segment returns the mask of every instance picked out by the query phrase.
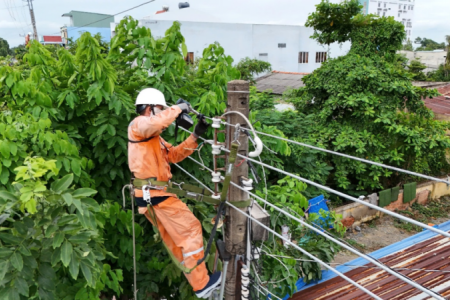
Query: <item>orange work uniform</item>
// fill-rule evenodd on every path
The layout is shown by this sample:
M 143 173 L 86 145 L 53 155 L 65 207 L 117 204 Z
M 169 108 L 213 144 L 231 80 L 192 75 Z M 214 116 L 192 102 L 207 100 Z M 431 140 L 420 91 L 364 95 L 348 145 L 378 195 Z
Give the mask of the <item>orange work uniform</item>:
M 193 153 L 197 145 L 196 138 L 192 135 L 179 145 L 174 147 L 159 136 L 181 113 L 181 109 L 176 105 L 155 115 L 149 116 L 138 116 L 131 122 L 128 128 L 128 139 L 134 141 L 140 141 L 151 137 L 155 137 L 148 141 L 140 143 L 128 143 L 128 160 L 130 169 L 136 178 L 143 179 L 154 178 L 158 181 L 169 181 L 172 177 L 169 163 L 178 163 Z M 139 207 L 139 213 L 144 214 L 153 225 L 158 227 L 162 239 L 180 263 L 184 264 L 188 268 L 193 268 L 199 259 L 203 258 L 204 254 L 203 247 L 202 227 L 199 221 L 184 203 L 174 195 L 161 190 L 150 190 L 151 197 L 169 196 L 170 197 L 158 204 L 153 206 L 158 224 L 153 224 L 146 207 Z M 185 274 L 194 291 L 203 289 L 210 279 L 204 262 L 189 274 Z M 142 190 L 135 189 L 135 197 L 143 197 Z

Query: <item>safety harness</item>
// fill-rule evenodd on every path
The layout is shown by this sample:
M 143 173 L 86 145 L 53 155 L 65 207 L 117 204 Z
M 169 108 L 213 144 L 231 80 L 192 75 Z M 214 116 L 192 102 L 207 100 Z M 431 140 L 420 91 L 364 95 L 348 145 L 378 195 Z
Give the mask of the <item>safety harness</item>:
M 233 172 L 239 146 L 239 143 L 236 141 L 231 143 L 231 148 L 221 193 L 220 198 L 214 198 L 209 190 L 192 185 L 183 183 L 178 184 L 173 182 L 158 181 L 154 178 L 142 179 L 132 179 L 132 185 L 134 189 L 142 189 L 144 198 L 147 203 L 148 211 L 156 232 L 155 236 L 159 240 L 161 237 L 157 226 L 158 222 L 154 209 L 151 202 L 150 190 L 159 190 L 199 202 L 203 202 L 214 205 L 218 205 L 217 214 L 215 218 L 215 222 L 210 235 L 206 249 L 204 252 L 204 257 L 200 259 L 194 267 L 188 268 L 179 262 L 164 242 L 162 242 L 174 264 L 183 272 L 188 274 L 192 272 L 195 268 L 208 259 L 210 250 L 218 227 L 219 221 L 223 213 L 230 184 L 231 178 Z M 251 200 L 234 202 L 232 203 L 237 207 L 242 208 L 247 207 L 251 204 Z M 130 194 L 134 197 L 134 191 Z

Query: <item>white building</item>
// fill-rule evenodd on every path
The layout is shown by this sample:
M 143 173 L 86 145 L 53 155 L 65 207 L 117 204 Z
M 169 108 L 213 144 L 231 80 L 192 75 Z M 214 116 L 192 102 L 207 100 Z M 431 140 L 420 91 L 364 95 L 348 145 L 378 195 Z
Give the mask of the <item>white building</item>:
M 334 44 L 329 46 L 319 44 L 309 37 L 313 34 L 313 29 L 297 25 L 248 24 L 242 23 L 228 23 L 220 22 L 220 19 L 209 16 L 190 8 L 185 10 L 176 10 L 157 14 L 140 20 L 140 25 L 151 29 L 152 35 L 156 37 L 164 36 L 165 31 L 178 19 L 182 25 L 181 31 L 185 39 L 190 59 L 200 57 L 204 49 L 214 42 L 219 42 L 224 49 L 226 54 L 231 56 L 236 64 L 245 57 L 255 58 L 271 63 L 273 70 L 288 72 L 310 73 L 320 66 L 327 58 L 334 58 L 346 54 L 350 48 L 350 42 L 342 45 Z M 115 24 L 111 23 L 112 36 L 114 36 Z M 194 20 L 206 20 L 209 22 L 200 22 Z
M 415 59 L 417 59 L 427 67 L 423 72 L 428 73 L 428 72 L 437 70 L 441 64 L 445 64 L 447 52 L 445 50 L 423 51 L 407 51 L 403 50 L 398 53 L 405 56 L 410 62 Z
M 360 4 L 363 5 L 363 12 L 366 14 L 374 14 L 380 16 L 391 16 L 395 18 L 395 20 L 401 22 L 405 26 L 405 30 L 407 39 L 411 39 L 412 36 L 414 11 L 415 7 L 415 0 L 359 0 Z

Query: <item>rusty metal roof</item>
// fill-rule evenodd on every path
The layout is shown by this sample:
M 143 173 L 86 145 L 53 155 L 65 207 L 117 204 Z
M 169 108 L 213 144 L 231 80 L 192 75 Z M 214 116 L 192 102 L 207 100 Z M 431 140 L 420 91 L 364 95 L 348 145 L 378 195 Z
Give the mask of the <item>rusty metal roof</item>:
M 425 231 L 407 239 L 374 252 L 370 255 L 383 263 L 425 287 L 429 288 L 445 297 L 450 297 L 450 239 L 435 234 L 429 231 Z M 383 299 L 396 299 L 400 300 L 407 299 L 432 299 L 428 295 L 397 278 L 363 259 L 359 258 L 336 268 L 350 278 L 363 286 Z M 355 299 L 360 300 L 372 298 L 340 277 L 336 277 L 324 271 L 324 280 L 318 283 L 305 286 L 291 297 L 292 300 L 318 299 L 334 300 L 332 299 L 346 300 Z M 439 230 L 450 231 L 450 221 L 440 225 Z M 407 270 L 399 270 L 403 267 Z M 352 266 L 350 271 L 348 266 Z
M 426 98 L 424 101 L 426 106 L 432 110 L 435 114 L 448 115 L 450 115 L 450 84 L 448 84 L 439 88 L 438 87 L 438 92 L 443 95 L 441 96 L 440 96 L 432 98 Z
M 302 79 L 305 75 L 308 75 L 308 73 L 302 73 L 286 72 L 274 71 L 270 74 L 256 79 L 256 86 L 258 91 L 263 92 L 261 91 L 272 90 L 272 94 L 283 94 L 284 91 L 290 88 L 298 89 L 300 87 L 304 86 Z

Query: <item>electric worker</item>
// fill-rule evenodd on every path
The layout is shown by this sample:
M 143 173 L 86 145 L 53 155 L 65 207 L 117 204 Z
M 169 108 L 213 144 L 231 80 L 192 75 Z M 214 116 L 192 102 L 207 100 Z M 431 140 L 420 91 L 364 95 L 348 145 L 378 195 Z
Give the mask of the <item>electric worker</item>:
M 164 130 L 176 120 L 179 115 L 190 111 L 189 104 L 181 103 L 167 108 L 164 95 L 158 89 L 146 88 L 140 92 L 135 103 L 138 116 L 131 122 L 128 128 L 128 158 L 129 166 L 134 178 L 162 182 L 168 182 L 172 176 L 169 163 L 178 163 L 193 153 L 197 146 L 197 138 L 205 133 L 209 124 L 201 117 L 192 134 L 178 146 L 173 146 L 165 141 L 160 135 Z M 208 298 L 214 289 L 219 288 L 221 280 L 221 272 L 217 272 L 209 276 L 204 262 L 197 266 L 197 261 L 204 257 L 202 229 L 200 222 L 183 202 L 174 194 L 167 193 L 162 189 L 150 189 L 150 201 L 151 209 L 155 212 L 149 212 L 147 207 L 149 203 L 144 200 L 142 189 L 135 189 L 135 198 L 140 214 L 144 214 L 153 225 L 157 227 L 163 241 L 176 259 L 184 266 L 190 269 L 194 268 L 189 274 L 185 273 L 186 278 L 199 298 Z M 151 218 L 151 213 L 157 218 Z

